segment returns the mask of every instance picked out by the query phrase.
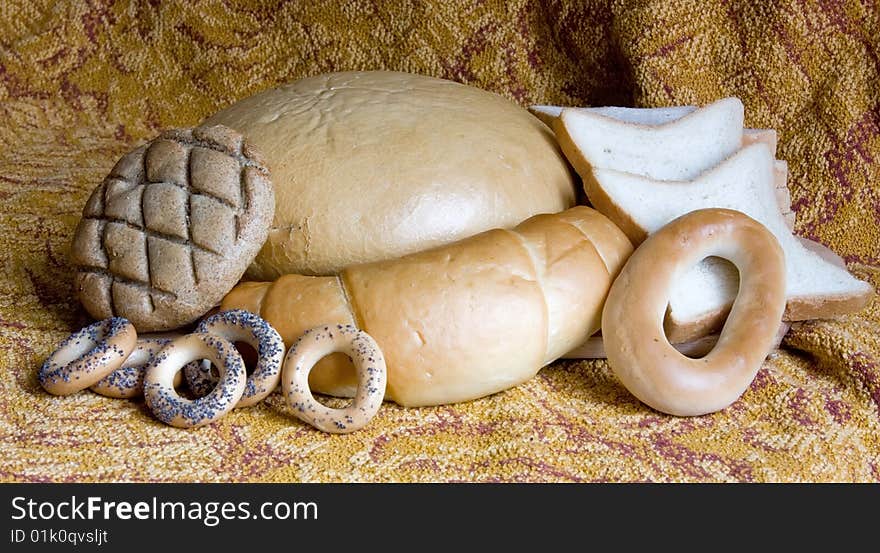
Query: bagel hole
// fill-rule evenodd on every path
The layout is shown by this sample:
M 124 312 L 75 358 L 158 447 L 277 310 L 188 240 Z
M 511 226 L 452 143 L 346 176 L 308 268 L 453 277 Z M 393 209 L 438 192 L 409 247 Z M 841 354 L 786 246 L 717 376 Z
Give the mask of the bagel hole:
M 351 405 L 357 389 L 358 382 L 356 370 L 350 358 L 346 354 L 335 352 L 324 357 L 316 363 L 309 376 L 309 386 L 316 401 L 327 407 L 335 409 L 344 409 Z M 328 388 L 332 388 L 332 393 L 328 393 Z M 325 391 L 317 391 L 321 387 Z
M 683 269 L 676 279 L 679 284 L 672 289 L 670 303 L 674 302 L 685 306 L 689 301 L 693 305 L 720 305 L 724 298 L 736 298 L 739 293 L 740 277 L 739 270 L 736 265 L 723 257 L 708 255 L 689 267 Z M 679 328 L 673 328 L 670 322 L 670 305 L 667 304 L 663 327 L 667 339 L 674 348 L 690 359 L 702 359 L 714 348 L 730 314 L 731 305 L 714 312 L 706 312 L 693 316 L 700 320 L 690 327 L 686 324 Z
M 672 295 L 683 304 L 686 300 L 717 303 L 723 298 L 736 298 L 739 292 L 740 278 L 739 270 L 735 264 L 725 258 L 717 256 L 706 256 L 692 266 L 683 269 L 677 280 L 686 283 L 673 288 Z M 670 304 L 667 304 L 663 325 L 666 338 L 675 349 L 690 359 L 702 359 L 712 351 L 727 321 L 730 311 L 729 305 L 719 311 L 702 314 L 699 326 L 701 330 L 698 334 L 688 327 L 673 329 L 670 320 Z M 708 283 L 712 283 L 713 290 L 707 291 Z
M 180 379 L 179 384 L 177 381 L 175 376 L 175 390 L 180 397 L 192 401 L 204 396 L 195 393 L 187 384 L 186 379 L 183 375 L 185 368 L 179 371 Z M 205 366 L 209 366 L 209 371 L 212 375 L 216 370 L 209 360 L 205 359 L 197 359 L 190 362 L 192 364 L 201 364 L 203 370 Z
M 95 351 L 106 338 L 106 333 L 103 328 L 99 328 L 94 339 L 86 335 L 82 335 L 68 342 L 65 347 L 56 351 L 54 360 L 57 365 L 62 366 L 79 362 L 95 352 Z
M 247 375 L 250 376 L 254 371 L 258 362 L 259 357 L 256 349 L 250 344 L 246 342 L 234 342 L 235 347 L 239 352 L 244 363 Z M 212 375 L 215 379 L 220 377 L 216 372 L 216 367 L 212 367 Z
M 691 359 L 702 359 L 713 349 L 717 341 L 717 335 L 713 334 L 687 342 L 672 345 L 683 355 Z
M 313 396 L 317 402 L 327 407 L 334 409 L 347 409 L 353 402 L 353 398 L 338 397 L 334 396 L 317 393 L 314 393 Z
M 67 347 L 66 349 L 55 354 L 55 363 L 60 366 L 68 365 L 79 362 L 94 352 L 98 344 L 90 343 L 83 344 L 76 341 L 73 345 Z
M 258 362 L 258 354 L 255 348 L 246 342 L 234 342 L 234 345 L 241 356 L 245 367 L 246 374 L 249 376 L 253 373 Z M 212 380 L 219 380 L 220 376 L 218 368 L 208 360 L 203 359 L 195 362 L 208 364 L 207 372 Z
M 673 342 L 670 338 L 669 313 L 669 306 L 667 306 L 666 316 L 664 320 L 664 334 L 667 340 L 677 351 L 686 357 L 692 359 L 702 359 L 711 352 L 717 342 L 721 329 L 725 323 L 729 311 L 723 312 L 720 321 L 715 321 L 709 328 L 709 333 L 701 336 L 689 337 L 686 340 Z

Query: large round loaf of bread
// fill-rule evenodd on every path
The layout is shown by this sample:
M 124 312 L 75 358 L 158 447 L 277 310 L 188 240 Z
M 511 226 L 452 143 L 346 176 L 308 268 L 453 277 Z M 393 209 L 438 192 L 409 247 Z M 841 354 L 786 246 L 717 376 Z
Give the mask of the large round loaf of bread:
M 276 211 L 268 239 L 247 273 L 250 279 L 269 280 L 288 273 L 332 275 L 353 264 L 385 260 L 447 243 L 493 228 L 512 227 L 534 214 L 559 212 L 575 204 L 575 185 L 569 168 L 556 144 L 552 131 L 526 110 L 493 93 L 451 81 L 398 72 L 372 71 L 325 74 L 289 83 L 242 100 L 210 117 L 206 123 L 230 126 L 246 135 L 264 154 L 275 187 Z

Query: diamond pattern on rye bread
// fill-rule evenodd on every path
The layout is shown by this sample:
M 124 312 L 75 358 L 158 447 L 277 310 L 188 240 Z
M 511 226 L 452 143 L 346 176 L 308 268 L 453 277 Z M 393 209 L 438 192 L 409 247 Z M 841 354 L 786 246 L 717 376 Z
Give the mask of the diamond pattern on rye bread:
M 77 268 L 74 285 L 82 305 L 96 320 L 118 315 L 129 319 L 139 332 L 171 330 L 192 322 L 218 303 L 241 277 L 265 241 L 274 211 L 274 190 L 261 157 L 239 132 L 223 127 L 197 127 L 193 129 L 173 129 L 124 155 L 88 199 L 73 239 L 70 259 Z
M 838 316 L 861 309 L 874 293 L 872 287 L 809 249 L 791 232 L 777 206 L 774 181 L 774 160 L 769 145 L 757 143 L 741 149 L 717 166 L 689 181 L 664 181 L 610 169 L 594 169 L 589 178 L 584 179 L 588 198 L 636 243 L 681 215 L 698 209 L 716 207 L 741 211 L 765 225 L 781 244 L 786 256 L 788 298 L 784 320 L 791 321 Z M 671 341 L 690 339 L 715 329 L 722 323 L 734 299 L 738 285 L 738 275 L 731 265 L 718 258 L 708 258 L 681 276 L 670 297 L 667 327 Z

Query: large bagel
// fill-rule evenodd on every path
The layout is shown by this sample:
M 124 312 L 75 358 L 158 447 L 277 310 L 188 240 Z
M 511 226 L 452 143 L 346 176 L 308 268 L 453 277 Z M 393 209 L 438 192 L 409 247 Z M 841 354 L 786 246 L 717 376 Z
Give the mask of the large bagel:
M 785 257 L 777 240 L 763 225 L 740 212 L 726 209 L 703 209 L 688 213 L 672 221 L 643 242 L 629 258 L 608 293 L 602 315 L 602 333 L 609 366 L 629 391 L 645 404 L 665 413 L 682 416 L 702 415 L 723 409 L 738 399 L 751 383 L 774 342 L 785 305 Z M 664 333 L 663 322 L 673 284 L 682 273 L 707 256 L 716 256 L 729 260 L 740 270 L 740 287 L 729 316 L 715 347 L 704 357 L 693 359 L 681 354 L 670 345 Z
M 405 73 L 376 71 L 323 74 L 271 89 L 242 100 L 207 119 L 208 124 L 225 124 L 245 134 L 262 151 L 272 172 L 276 198 L 275 218 L 267 241 L 247 273 L 250 279 L 271 280 L 287 273 L 332 275 L 351 265 L 394 258 L 458 240 L 493 228 L 512 227 L 534 214 L 560 212 L 575 204 L 574 180 L 549 128 L 521 107 L 493 93 L 450 81 Z

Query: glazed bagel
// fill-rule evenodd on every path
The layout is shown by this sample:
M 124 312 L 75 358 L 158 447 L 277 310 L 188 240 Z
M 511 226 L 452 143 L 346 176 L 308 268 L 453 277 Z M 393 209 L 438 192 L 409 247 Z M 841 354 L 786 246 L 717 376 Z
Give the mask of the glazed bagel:
M 764 226 L 740 212 L 726 209 L 703 209 L 686 214 L 674 220 L 649 237 L 631 256 L 610 289 L 602 314 L 602 333 L 609 366 L 627 389 L 641 401 L 659 411 L 680 416 L 702 415 L 723 409 L 739 398 L 750 384 L 772 346 L 786 303 L 785 257 L 778 241 Z M 671 289 L 678 276 L 709 255 L 730 260 L 740 272 L 739 292 L 716 345 L 704 358 L 691 359 L 675 350 L 664 334 L 663 323 Z

